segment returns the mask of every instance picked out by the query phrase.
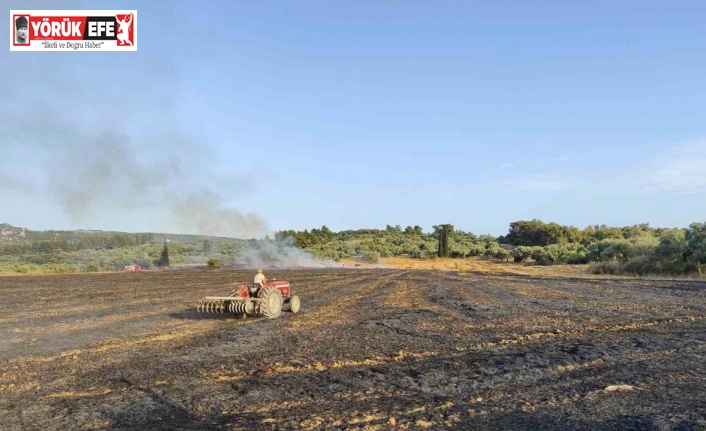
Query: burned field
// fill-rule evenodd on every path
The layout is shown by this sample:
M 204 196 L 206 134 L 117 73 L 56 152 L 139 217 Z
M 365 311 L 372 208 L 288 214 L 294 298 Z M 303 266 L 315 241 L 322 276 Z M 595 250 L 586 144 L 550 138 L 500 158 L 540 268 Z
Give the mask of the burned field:
M 283 313 L 278 319 L 237 319 L 228 314 L 197 314 L 193 307 L 201 296 L 228 293 L 236 281 L 251 280 L 252 272 L 220 272 L 180 271 L 83 275 L 2 277 L 0 281 L 0 426 L 4 430 L 58 429 L 164 430 L 185 429 L 504 429 L 689 430 L 706 429 L 706 283 L 620 279 L 560 279 L 399 270 L 272 270 L 266 275 L 289 280 L 303 301 L 300 314 Z

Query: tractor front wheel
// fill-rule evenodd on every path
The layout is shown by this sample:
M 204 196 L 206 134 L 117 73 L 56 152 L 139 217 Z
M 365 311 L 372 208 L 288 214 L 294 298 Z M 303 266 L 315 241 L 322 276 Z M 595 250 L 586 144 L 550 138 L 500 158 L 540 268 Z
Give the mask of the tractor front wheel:
M 300 309 L 300 300 L 298 296 L 297 295 L 293 295 L 290 299 L 290 311 L 293 313 L 298 313 Z
M 278 289 L 274 288 L 266 288 L 261 297 L 260 311 L 265 317 L 270 319 L 279 317 L 281 313 L 283 300 L 282 295 Z

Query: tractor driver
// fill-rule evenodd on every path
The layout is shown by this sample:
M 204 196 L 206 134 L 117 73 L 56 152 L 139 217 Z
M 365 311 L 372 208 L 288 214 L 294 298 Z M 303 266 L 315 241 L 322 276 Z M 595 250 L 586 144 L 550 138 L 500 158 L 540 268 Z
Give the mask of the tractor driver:
M 254 278 L 254 286 L 258 288 L 262 287 L 266 282 L 267 281 L 262 269 L 258 269 L 257 273 Z

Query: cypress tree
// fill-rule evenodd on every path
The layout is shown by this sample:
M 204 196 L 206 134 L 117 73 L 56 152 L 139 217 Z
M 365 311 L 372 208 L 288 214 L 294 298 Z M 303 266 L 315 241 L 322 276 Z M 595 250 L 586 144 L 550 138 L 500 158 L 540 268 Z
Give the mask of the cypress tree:
M 164 242 L 164 244 L 162 253 L 159 262 L 159 266 L 166 267 L 170 266 L 169 265 L 169 256 L 167 243 L 165 237 Z
M 439 236 L 438 253 L 437 253 L 439 257 L 449 257 L 449 237 L 453 230 L 453 226 L 449 224 L 439 225 Z

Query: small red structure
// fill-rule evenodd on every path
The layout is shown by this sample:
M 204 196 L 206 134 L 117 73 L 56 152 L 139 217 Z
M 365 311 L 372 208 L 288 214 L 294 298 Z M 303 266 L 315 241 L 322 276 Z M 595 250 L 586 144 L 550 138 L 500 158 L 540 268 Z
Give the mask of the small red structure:
M 141 271 L 141 267 L 139 265 L 133 264 L 135 265 L 128 265 L 124 267 L 124 271 L 131 272 L 139 272 Z

